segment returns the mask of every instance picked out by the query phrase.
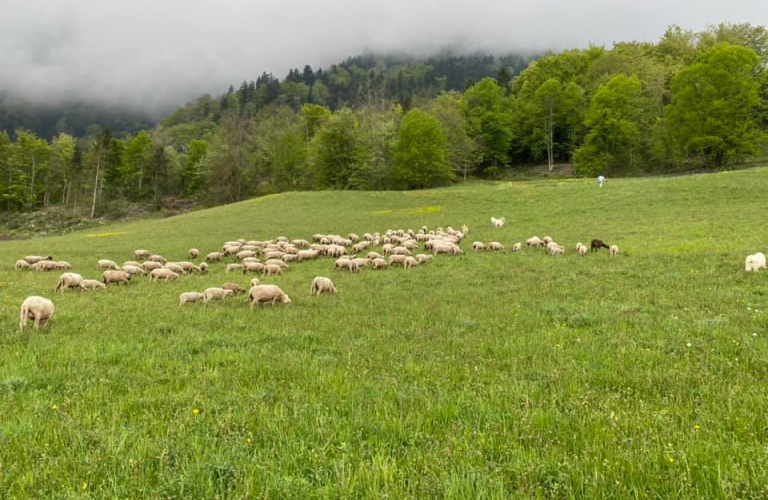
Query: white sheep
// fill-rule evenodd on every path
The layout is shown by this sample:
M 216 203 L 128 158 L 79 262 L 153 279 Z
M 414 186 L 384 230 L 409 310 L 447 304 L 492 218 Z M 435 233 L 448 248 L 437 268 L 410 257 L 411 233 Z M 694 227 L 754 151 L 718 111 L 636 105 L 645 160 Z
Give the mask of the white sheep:
M 221 252 L 212 252 L 208 254 L 207 253 L 205 260 L 207 262 L 216 262 L 220 261 L 224 258 L 224 254 Z
M 34 327 L 37 331 L 40 325 L 45 326 L 52 317 L 55 311 L 54 303 L 48 299 L 38 296 L 29 296 L 22 302 L 20 313 L 20 330 L 24 329 L 29 319 L 34 319 Z
M 209 267 L 207 263 L 205 262 L 201 262 L 199 266 L 198 265 L 201 274 L 207 274 L 209 270 Z
M 30 255 L 25 257 L 24 260 L 30 264 L 35 264 L 41 261 L 52 261 L 53 257 L 52 256 L 48 256 L 46 257 Z
M 434 260 L 434 256 L 433 255 L 423 254 L 417 254 L 415 257 L 416 261 L 420 264 L 422 264 L 430 260 Z
M 247 292 L 245 288 L 235 283 L 225 283 L 220 287 L 226 290 L 231 290 L 234 295 Z
M 81 289 L 83 279 L 81 275 L 76 273 L 63 273 L 60 277 L 57 283 L 54 288 L 54 294 L 59 290 L 63 294 L 65 289 Z
M 146 271 L 154 271 L 152 270 L 163 268 L 163 266 L 161 263 L 152 261 L 145 261 L 142 265 L 141 267 Z
M 258 285 L 251 288 L 248 295 L 248 303 L 250 308 L 253 309 L 257 304 L 269 302 L 272 306 L 279 302 L 288 305 L 292 303 L 291 299 L 276 285 Z
M 232 264 L 227 264 L 225 271 L 227 273 L 235 271 L 239 271 L 243 270 L 243 266 L 244 265 L 231 263 Z
M 766 269 L 766 256 L 761 252 L 752 255 L 748 255 L 745 262 L 745 270 L 748 272 L 756 272 L 762 269 Z
M 315 277 L 311 284 L 310 295 L 312 296 L 319 295 L 323 293 L 336 294 L 338 293 L 333 283 L 329 278 L 323 277 Z
M 122 284 L 120 283 L 127 284 L 131 279 L 131 275 L 123 271 L 119 270 L 106 270 L 102 275 L 103 279 L 102 280 L 103 284 L 113 283 Z
M 409 269 L 415 267 L 419 265 L 419 262 L 414 257 L 410 256 L 406 256 L 406 258 L 404 262 L 403 263 L 404 269 Z
M 518 242 L 514 244 L 512 248 L 512 252 L 517 252 L 521 250 L 522 246 L 523 245 L 519 242 Z
M 151 271 L 150 276 L 150 282 L 156 282 L 162 278 L 166 283 L 171 280 L 175 280 L 178 279 L 179 275 L 171 270 L 166 268 L 159 268 Z
M 493 251 L 500 251 L 504 249 L 504 246 L 499 242 L 491 242 L 488 246 L 489 249 Z
M 179 305 L 182 306 L 187 303 L 192 303 L 197 302 L 204 298 L 204 294 L 199 292 L 186 292 L 179 295 Z
M 138 260 L 139 259 L 144 259 L 148 258 L 148 257 L 153 254 L 149 251 L 144 249 L 139 249 L 134 251 L 134 258 Z
M 588 249 L 586 246 L 582 245 L 580 246 L 579 246 L 577 250 L 579 255 L 582 256 L 583 256 L 587 255 L 588 251 Z
M 50 271 L 55 270 L 56 262 L 48 260 L 41 260 L 32 265 L 33 269 L 38 272 L 45 271 Z
M 474 251 L 481 251 L 486 249 L 484 242 L 476 241 L 472 243 L 472 247 Z
M 616 245 L 611 245 L 609 249 L 610 256 L 614 256 L 619 254 L 619 247 Z
M 547 245 L 553 241 L 553 240 L 550 236 L 546 236 L 541 240 L 543 241 L 545 245 Z
M 265 276 L 278 275 L 282 275 L 283 273 L 283 269 L 279 265 L 273 264 L 268 264 L 264 266 L 263 272 Z
M 250 282 L 250 287 L 252 287 L 256 286 L 260 284 L 260 280 L 257 278 L 252 278 Z
M 81 283 L 81 288 L 85 290 L 91 290 L 93 291 L 99 289 L 106 289 L 106 285 L 98 280 L 88 279 L 83 279 Z
M 140 267 L 138 267 L 130 265 L 127 265 L 122 267 L 122 271 L 132 275 L 144 275 L 145 271 Z
M 526 240 L 526 246 L 531 247 L 536 247 L 543 246 L 544 244 L 542 240 L 536 236 L 534 236 Z
M 166 263 L 166 259 L 164 257 L 160 255 L 154 254 L 155 255 L 150 255 L 148 258 L 149 261 L 160 262 L 158 263 L 164 264 Z
M 107 259 L 101 259 L 99 260 L 98 261 L 98 266 L 100 269 L 104 269 L 119 270 L 120 268 L 114 261 Z
M 199 250 L 195 248 L 191 248 L 188 252 L 188 257 L 191 259 L 196 259 L 199 255 Z
M 371 260 L 371 264 L 374 270 L 375 269 L 387 268 L 389 265 L 385 259 L 381 258 L 375 258 Z
M 70 269 L 73 267 L 68 262 L 64 261 L 59 261 L 55 263 L 54 269 L 57 270 Z
M 500 218 L 491 217 L 492 226 L 495 228 L 502 228 L 507 220 L 504 217 Z
M 30 265 L 27 261 L 22 259 L 15 262 L 15 269 L 17 270 L 32 269 L 32 265 Z
M 565 251 L 564 247 L 559 246 L 555 245 L 552 245 L 549 249 L 549 254 L 552 255 L 560 255 L 565 253 Z
M 216 287 L 212 287 L 207 289 L 203 292 L 204 298 L 204 303 L 206 304 L 212 300 L 220 300 L 225 301 L 227 296 L 234 295 L 234 291 L 222 288 Z

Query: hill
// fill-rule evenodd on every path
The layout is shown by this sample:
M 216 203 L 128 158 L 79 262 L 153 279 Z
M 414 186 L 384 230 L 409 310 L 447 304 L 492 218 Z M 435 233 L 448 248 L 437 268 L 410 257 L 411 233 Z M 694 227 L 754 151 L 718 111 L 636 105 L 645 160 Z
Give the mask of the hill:
M 604 189 L 587 180 L 463 184 L 449 188 L 408 192 L 313 192 L 273 195 L 166 219 L 127 223 L 41 240 L 0 243 L 3 264 L 0 273 L 0 395 L 3 417 L 0 421 L 0 488 L 11 498 L 60 498 L 79 494 L 96 497 L 145 498 L 148 491 L 162 498 L 337 498 L 730 498 L 763 496 L 768 405 L 764 392 L 767 353 L 766 273 L 744 273 L 744 256 L 767 247 L 750 214 L 763 213 L 768 168 L 666 179 L 609 179 Z M 187 276 L 169 284 L 138 281 L 102 292 L 51 294 L 58 273 L 14 272 L 13 260 L 28 254 L 49 254 L 68 261 L 86 277 L 97 277 L 96 259 L 128 260 L 142 246 L 179 261 L 193 245 L 205 253 L 234 238 L 308 238 L 316 232 L 384 231 L 389 228 L 458 227 L 465 222 L 470 228 L 463 257 L 441 257 L 415 269 L 364 270 L 358 275 L 333 271 L 330 258 L 295 264 L 284 276 L 263 279 L 280 285 L 293 299 L 292 306 L 248 309 L 242 299 L 178 307 L 178 294 L 230 281 L 246 284 L 251 277 L 225 273 L 220 263 L 206 276 Z M 46 330 L 18 332 L 18 308 L 23 298 L 36 293 L 53 298 L 57 313 Z M 531 248 L 512 254 L 508 248 L 532 235 L 550 235 L 568 248 L 561 258 Z M 579 257 L 572 248 L 595 237 L 620 246 L 622 254 L 611 259 L 606 252 Z M 309 298 L 309 282 L 316 275 L 331 276 L 340 295 Z M 473 240 L 503 242 L 504 253 L 475 253 L 468 250 Z M 491 229 L 490 216 L 507 216 L 503 230 Z

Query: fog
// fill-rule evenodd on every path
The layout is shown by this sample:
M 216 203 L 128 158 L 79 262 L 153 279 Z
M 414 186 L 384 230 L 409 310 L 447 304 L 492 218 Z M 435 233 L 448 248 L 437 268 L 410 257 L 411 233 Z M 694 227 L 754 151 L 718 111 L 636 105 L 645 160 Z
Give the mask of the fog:
M 155 114 L 164 112 L 202 93 L 220 93 L 230 84 L 254 79 L 265 70 L 283 78 L 290 67 L 323 67 L 364 51 L 397 51 L 426 56 L 446 46 L 465 51 L 485 50 L 496 54 L 603 45 L 626 40 L 656 41 L 671 23 L 693 30 L 723 21 L 768 24 L 768 11 L 763 0 L 646 0 L 642 1 L 604 0 L 462 0 L 394 0 L 382 1 L 356 0 L 269 2 L 257 0 L 130 0 L 4 0 L 0 22 L 0 91 L 41 104 L 75 100 L 118 105 Z

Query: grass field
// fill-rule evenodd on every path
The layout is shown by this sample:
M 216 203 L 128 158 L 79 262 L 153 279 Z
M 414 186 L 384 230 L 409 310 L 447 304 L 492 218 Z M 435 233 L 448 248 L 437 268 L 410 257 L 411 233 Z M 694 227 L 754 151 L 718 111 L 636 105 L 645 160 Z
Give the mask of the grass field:
M 601 191 L 592 180 L 458 185 L 447 189 L 411 192 L 314 192 L 277 195 L 167 219 L 128 223 L 55 238 L 0 243 L 0 498 L 212 499 L 217 498 L 563 499 L 642 498 L 767 498 L 768 484 L 768 273 L 744 273 L 744 256 L 768 249 L 765 221 L 768 168 L 685 178 L 609 180 Z M 417 269 L 332 273 L 332 259 L 298 263 L 283 276 L 263 280 L 280 285 L 293 299 L 292 306 L 249 310 L 243 299 L 178 307 L 178 293 L 245 279 L 215 264 L 209 276 L 188 276 L 170 284 L 140 281 L 102 292 L 52 295 L 58 273 L 14 272 L 13 261 L 31 253 L 68 261 L 85 277 L 99 277 L 96 259 L 130 260 L 134 249 L 145 248 L 182 261 L 191 246 L 208 253 L 229 239 L 308 238 L 315 233 L 382 232 L 389 228 L 471 226 L 464 257 L 441 257 Z M 550 257 L 542 250 L 476 254 L 469 250 L 472 240 L 500 241 L 508 247 L 533 235 L 550 235 L 568 248 L 564 257 Z M 18 307 L 32 293 L 53 298 L 58 311 L 47 329 L 18 331 Z M 576 256 L 574 245 L 598 237 L 621 247 L 621 256 Z M 309 297 L 309 283 L 317 274 L 334 278 L 339 296 Z M 507 216 L 502 230 L 491 229 L 490 216 Z

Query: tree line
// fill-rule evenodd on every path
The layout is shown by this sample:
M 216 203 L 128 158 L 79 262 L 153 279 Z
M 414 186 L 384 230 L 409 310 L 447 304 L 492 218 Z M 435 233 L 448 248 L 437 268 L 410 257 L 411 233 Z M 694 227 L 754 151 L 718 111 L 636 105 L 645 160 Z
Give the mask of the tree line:
M 466 78 L 461 88 L 424 61 L 393 69 L 378 61 L 351 59 L 326 71 L 292 70 L 282 82 L 267 74 L 216 97 L 204 96 L 178 110 L 153 129 L 122 139 L 114 138 L 108 128 L 84 139 L 61 133 L 48 142 L 27 131 L 0 134 L 0 200 L 3 210 L 24 211 L 57 204 L 95 217 L 116 203 L 160 203 L 167 195 L 191 198 L 210 205 L 238 201 L 252 196 L 289 190 L 328 189 L 417 189 L 444 185 L 473 176 L 494 178 L 520 166 L 545 163 L 551 169 L 561 163 L 571 164 L 576 175 L 628 175 L 644 172 L 682 170 L 694 167 L 722 168 L 764 153 L 768 128 L 768 30 L 748 24 L 721 24 L 697 33 L 672 26 L 657 43 L 621 42 L 610 48 L 596 47 L 545 54 L 518 73 L 519 67 L 486 59 L 483 64 L 496 64 L 494 77 Z

